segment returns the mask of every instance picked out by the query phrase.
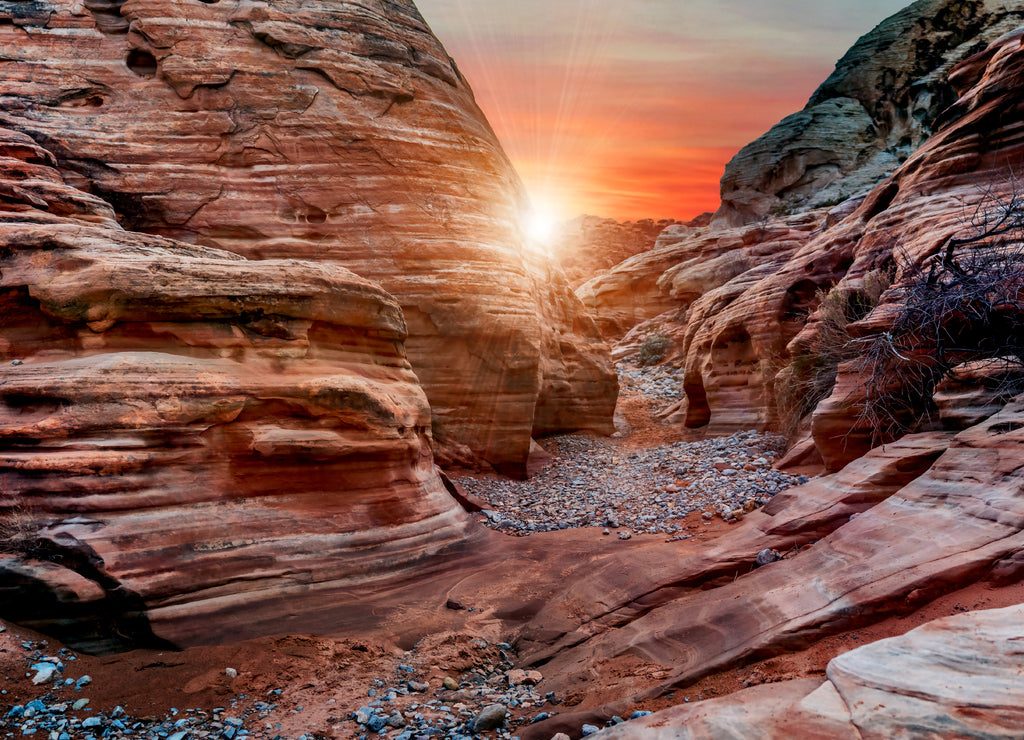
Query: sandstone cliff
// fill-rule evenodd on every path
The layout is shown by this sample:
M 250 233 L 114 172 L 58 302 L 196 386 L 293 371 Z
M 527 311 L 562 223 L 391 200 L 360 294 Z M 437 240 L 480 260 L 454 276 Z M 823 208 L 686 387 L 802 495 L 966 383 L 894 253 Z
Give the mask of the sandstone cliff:
M 406 327 L 398 302 L 380 288 L 337 265 L 289 260 L 248 261 L 232 253 L 121 230 L 109 205 L 64 183 L 49 153 L 23 134 L 0 128 L 0 295 L 3 325 L 0 374 L 0 517 L 7 543 L 22 553 L 0 555 L 2 615 L 72 638 L 75 644 L 101 649 L 162 640 L 188 644 L 238 636 L 240 614 L 250 634 L 276 631 L 276 621 L 293 610 L 296 595 L 370 586 L 400 577 L 440 550 L 468 540 L 472 523 L 443 487 L 430 452 L 430 408 L 404 353 Z
M 686 400 L 674 411 L 673 420 L 716 433 L 746 428 L 782 428 L 788 410 L 779 405 L 786 373 L 817 362 L 815 343 L 821 327 L 817 311 L 821 296 L 830 292 L 850 300 L 865 293 L 865 281 L 894 269 L 896 251 L 918 265 L 937 251 L 947 238 L 963 232 L 963 216 L 985 200 L 1006 198 L 1023 153 L 1016 127 L 1022 116 L 1013 91 L 1020 88 L 1019 37 L 1011 32 L 952 69 L 947 84 L 961 97 L 930 124 L 936 131 L 901 167 L 862 198 L 851 198 L 836 206 L 775 217 L 747 226 L 723 227 L 720 223 L 695 233 L 664 233 L 654 251 L 631 259 L 579 289 L 580 297 L 594 309 L 603 330 L 613 338 L 634 327 L 617 354 L 633 352 L 646 335 L 657 332 L 676 338 L 673 362 L 681 367 Z M 808 460 L 822 460 L 833 470 L 864 453 L 872 444 L 872 431 L 851 421 L 859 414 L 843 402 L 862 379 L 842 373 L 833 399 L 820 407 L 814 418 L 814 444 L 803 446 Z M 888 308 L 884 306 L 851 328 L 862 335 L 884 330 Z M 1023 14 L 1024 6 L 1017 3 L 982 35 Z
M 563 224 L 558 233 L 551 250 L 556 261 L 562 268 L 574 289 L 601 273 L 635 255 L 648 251 L 654 247 L 660 234 L 666 229 L 674 226 L 679 222 L 669 219 L 619 222 L 613 219 L 584 215 Z M 710 213 L 705 215 L 683 225 L 688 226 L 706 226 Z
M 202 3 L 167 0 L 130 0 L 101 3 L 46 0 L 0 7 L 1 123 L 29 135 L 52 152 L 68 182 L 111 203 L 125 227 L 262 259 L 297 258 L 340 263 L 360 276 L 381 282 L 399 300 L 409 328 L 408 353 L 433 407 L 437 436 L 455 450 L 464 445 L 493 464 L 516 472 L 524 469 L 532 433 L 571 427 L 610 431 L 617 386 L 606 352 L 594 326 L 564 283 L 538 255 L 530 253 L 518 224 L 525 200 L 522 186 L 458 71 L 410 1 Z
M 743 148 L 727 166 L 721 185 L 722 204 L 714 218 L 721 226 L 748 223 L 770 214 L 791 213 L 838 202 L 871 189 L 881 179 L 891 174 L 932 132 L 935 120 L 958 96 L 947 80 L 952 67 L 1024 21 L 1024 10 L 1016 0 L 919 0 L 879 25 L 858 41 L 838 63 L 833 74 L 819 87 L 803 110 L 786 118 L 760 138 Z
M 868 645 L 839 656 L 829 663 L 825 681 L 811 678 L 766 685 L 695 705 L 683 705 L 596 735 L 597 740 L 682 740 L 713 737 L 815 738 L 974 737 L 1012 737 L 1024 733 L 1019 659 L 1004 647 L 1024 639 L 1021 629 L 1024 607 L 1014 606 L 955 616 L 929 623 L 907 634 Z

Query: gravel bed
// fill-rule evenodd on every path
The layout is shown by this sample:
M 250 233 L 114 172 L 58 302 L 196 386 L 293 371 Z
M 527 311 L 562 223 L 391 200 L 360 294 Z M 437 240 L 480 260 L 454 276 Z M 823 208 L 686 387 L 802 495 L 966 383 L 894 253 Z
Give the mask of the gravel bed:
M 359 740 L 384 737 L 394 740 L 472 740 L 482 738 L 501 740 L 518 740 L 521 727 L 546 720 L 558 714 L 563 700 L 543 687 L 544 677 L 539 671 L 513 668 L 518 659 L 510 643 L 494 644 L 480 638 L 472 638 L 470 648 L 477 658 L 476 665 L 463 672 L 429 679 L 414 650 L 406 654 L 411 663 L 399 665 L 394 676 L 389 679 L 375 679 L 367 689 L 368 702 L 350 715 L 346 723 L 358 733 Z M 611 726 L 652 714 L 638 709 L 626 719 L 615 717 L 605 724 Z M 597 732 L 600 728 L 583 725 L 580 729 L 584 736 Z
M 616 364 L 621 396 L 643 395 L 662 405 L 654 407 L 656 413 L 684 399 L 684 395 L 678 375 L 682 371 L 669 366 L 642 367 L 623 362 Z
M 43 692 L 41 696 L 24 704 L 14 704 L 7 701 L 7 690 L 0 691 L 0 738 L 27 738 L 31 740 L 100 740 L 104 738 L 133 738 L 151 740 L 199 740 L 204 738 L 228 740 L 288 740 L 266 718 L 279 707 L 273 700 L 282 693 L 280 689 L 269 691 L 265 701 L 251 701 L 243 694 L 225 700 L 225 706 L 206 710 L 194 708 L 173 709 L 163 718 L 133 716 L 119 706 L 108 712 L 97 712 L 90 706 L 89 689 L 93 678 L 74 670 L 75 653 L 63 647 L 53 655 L 46 653 L 47 641 L 25 641 L 21 643 L 26 673 Z M 305 734 L 297 740 L 318 740 L 314 734 Z
M 488 526 L 508 534 L 523 536 L 536 532 L 585 527 L 620 529 L 620 537 L 635 533 L 674 535 L 681 531 L 680 521 L 693 511 L 733 521 L 768 502 L 777 493 L 807 481 L 807 477 L 778 472 L 771 467 L 776 455 L 782 450 L 783 440 L 777 436 L 749 431 L 697 442 L 681 442 L 633 452 L 622 452 L 609 440 L 579 435 L 568 435 L 547 439 L 545 445 L 556 461 L 527 481 L 500 480 L 492 477 L 468 476 L 458 479 L 465 489 L 491 505 L 485 513 Z

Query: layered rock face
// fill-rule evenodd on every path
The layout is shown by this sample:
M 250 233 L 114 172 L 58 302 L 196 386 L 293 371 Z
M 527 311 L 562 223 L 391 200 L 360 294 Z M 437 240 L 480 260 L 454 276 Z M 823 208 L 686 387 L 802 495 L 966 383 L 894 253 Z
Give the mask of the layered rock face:
M 851 198 L 838 206 L 770 219 L 759 224 L 726 228 L 714 225 L 694 234 L 681 234 L 677 244 L 668 244 L 673 229 L 661 236 L 662 247 L 628 261 L 578 289 L 583 300 L 596 309 L 602 328 L 614 337 L 639 319 L 620 352 L 628 353 L 651 331 L 676 338 L 675 362 L 682 366 L 685 400 L 672 417 L 688 426 L 723 433 L 749 428 L 779 428 L 779 372 L 795 364 L 817 362 L 813 348 L 821 326 L 817 312 L 821 296 L 832 291 L 847 298 L 865 293 L 865 280 L 893 271 L 897 255 L 921 265 L 949 238 L 970 229 L 962 222 L 978 205 L 1012 197 L 1015 166 L 1024 152 L 1017 129 L 1023 114 L 1014 91 L 1020 88 L 1022 56 L 1019 34 L 1013 31 L 952 69 L 949 84 L 962 96 L 933 123 L 936 133 L 893 174 L 863 198 Z M 815 446 L 828 467 L 835 471 L 873 446 L 872 430 L 855 423 L 857 399 L 849 395 L 864 381 L 849 370 L 841 373 L 832 398 L 819 406 L 812 425 Z M 850 327 L 858 335 L 885 331 L 894 293 L 866 318 Z
M 296 611 L 296 598 L 313 595 L 308 608 L 333 590 L 364 588 L 413 572 L 431 555 L 470 538 L 472 522 L 444 489 L 430 454 L 430 409 L 404 351 L 405 324 L 398 302 L 378 286 L 336 265 L 290 260 L 247 261 L 236 254 L 121 230 L 107 203 L 64 184 L 49 153 L 22 133 L 0 128 L 0 298 L 3 302 L 0 379 L 0 523 L 19 554 L 0 560 L 3 616 L 72 638 L 81 647 L 103 650 L 157 639 L 186 644 L 275 631 L 275 621 Z
M 675 226 L 678 222 L 669 219 L 620 222 L 612 219 L 583 215 L 563 225 L 552 248 L 554 258 L 566 274 L 570 284 L 574 289 L 606 270 L 637 254 L 648 251 L 654 247 L 660 234 L 666 229 Z M 709 214 L 704 218 L 699 217 L 683 226 L 706 226 Z
M 659 236 L 654 249 L 625 261 L 577 289 L 577 294 L 594 315 L 602 332 L 611 339 L 617 339 L 629 345 L 635 337 L 657 332 L 682 336 L 680 324 L 685 324 L 687 312 L 701 297 L 736 280 L 749 281 L 778 269 L 801 247 L 814 237 L 831 217 L 821 211 L 772 220 L 763 224 L 722 229 L 718 228 L 676 226 L 668 228 Z M 847 211 L 847 203 L 836 210 Z
M 1024 734 L 1024 711 L 1018 652 L 1005 647 L 1023 640 L 1024 607 L 1016 606 L 949 617 L 923 626 L 907 634 L 856 649 L 830 661 L 825 682 L 808 679 L 771 684 L 696 705 L 677 707 L 596 735 L 601 740 L 680 740 L 709 737 L 893 738 L 922 736 L 1008 738 Z
M 341 263 L 361 276 L 378 281 L 399 299 L 409 327 L 408 354 L 433 406 L 438 437 L 509 470 L 523 469 L 533 434 L 556 426 L 610 431 L 617 387 L 605 348 L 578 301 L 542 259 L 525 248 L 518 221 L 525 197 L 520 183 L 459 72 L 411 2 L 298 2 L 213 3 L 149 0 L 86 4 L 46 1 L 0 8 L 0 45 L 4 50 L 3 125 L 26 133 L 52 151 L 68 181 L 111 202 L 127 227 L 262 259 L 299 258 Z
M 1019 197 L 1020 184 L 1016 179 L 1016 166 L 1024 157 L 1024 136 L 1019 129 L 1024 112 L 1016 92 L 1024 83 L 1024 29 L 1017 29 L 956 68 L 950 78 L 962 96 L 943 116 L 944 127 L 892 177 L 875 191 L 866 205 L 851 218 L 846 231 L 826 246 L 855 260 L 838 288 L 855 285 L 869 265 L 888 259 L 897 248 L 903 260 L 922 264 L 938 253 L 947 239 L 970 233 L 974 227 L 964 219 L 970 214 Z M 838 469 L 877 441 L 856 410 L 864 405 L 863 379 L 854 366 L 843 366 L 832 394 L 813 412 L 813 438 L 830 468 Z M 850 329 L 858 336 L 868 336 L 888 330 L 899 293 L 892 290 L 874 312 Z M 812 341 L 818 325 L 812 321 L 790 348 L 795 354 Z M 950 422 L 956 415 L 946 407 L 945 418 Z
M 864 625 L 981 581 L 1019 582 L 1024 551 L 1024 488 L 1020 467 L 1024 397 L 1019 397 L 989 419 L 954 436 L 949 433 L 919 434 L 877 449 L 833 476 L 823 477 L 790 491 L 753 515 L 716 546 L 702 549 L 696 557 L 670 557 L 627 583 L 622 576 L 628 556 L 595 563 L 589 576 L 577 580 L 541 610 L 522 636 L 526 660 L 541 664 L 562 690 L 571 691 L 592 680 L 595 667 L 607 663 L 636 666 L 635 672 L 618 674 L 620 696 L 636 698 L 665 694 L 720 671 L 806 646 L 836 632 Z M 984 685 L 992 656 L 1001 656 L 1009 675 L 1020 672 L 1020 653 L 994 644 L 961 668 Z M 754 558 L 764 547 L 791 553 L 786 559 L 754 570 Z M 941 677 L 931 676 L 919 685 L 928 695 L 943 697 Z M 631 702 L 625 698 L 600 710 L 601 718 L 623 713 Z M 954 651 L 971 642 L 970 633 L 946 639 Z M 949 710 L 944 697 L 933 706 L 936 717 Z M 560 718 L 530 736 L 539 737 L 556 722 L 571 723 L 574 718 Z M 892 692 L 901 693 L 906 685 L 893 677 Z M 996 713 L 1003 704 L 997 700 L 989 709 Z M 884 693 L 889 687 L 875 683 L 874 688 Z
M 958 98 L 947 78 L 953 66 L 1024 22 L 1024 11 L 1018 2 L 1003 0 L 920 0 L 885 21 L 857 42 L 837 65 L 836 70 L 812 96 L 805 109 L 786 118 L 759 139 L 744 147 L 728 165 L 721 183 L 722 204 L 715 216 L 715 224 L 730 225 L 749 223 L 767 215 L 804 211 L 868 192 L 878 181 L 891 174 L 931 133 L 936 117 Z

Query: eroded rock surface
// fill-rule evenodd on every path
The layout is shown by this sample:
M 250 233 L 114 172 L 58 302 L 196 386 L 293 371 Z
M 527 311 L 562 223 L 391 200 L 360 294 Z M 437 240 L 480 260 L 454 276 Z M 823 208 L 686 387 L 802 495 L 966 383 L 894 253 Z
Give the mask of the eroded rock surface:
M 1017 29 L 955 68 L 950 78 L 962 97 L 944 113 L 938 132 L 889 179 L 874 191 L 863 207 L 838 229 L 836 237 L 816 245 L 823 251 L 846 255 L 852 264 L 839 284 L 839 290 L 855 289 L 868 270 L 891 259 L 897 249 L 902 260 L 922 264 L 938 253 L 949 238 L 962 236 L 974 227 L 964 221 L 978 208 L 985 209 L 1014 198 L 1020 187 L 1015 172 L 1024 155 L 1024 137 L 1020 125 L 1024 112 L 1015 91 L 1024 85 L 1024 29 Z M 833 392 L 813 413 L 813 435 L 818 448 L 830 468 L 837 469 L 859 455 L 877 440 L 876 432 L 857 411 L 865 402 L 865 386 L 856 366 L 842 366 Z M 888 330 L 899 293 L 894 290 L 885 295 L 877 309 L 849 329 L 854 336 L 870 336 Z M 817 328 L 814 318 L 790 346 L 792 354 L 801 354 L 812 341 Z M 805 270 L 817 263 L 810 250 L 792 263 L 791 279 L 802 265 Z
M 289 260 L 249 261 L 235 254 L 121 230 L 109 205 L 64 183 L 50 154 L 21 133 L 0 128 L 0 295 L 3 325 L 0 376 L 0 505 L 4 523 L 17 522 L 19 550 L 0 562 L 3 614 L 98 650 L 157 639 L 187 644 L 275 631 L 275 621 L 296 611 L 296 598 L 399 579 L 438 551 L 469 539 L 472 523 L 441 483 L 430 452 L 430 408 L 404 351 L 405 323 L 398 302 L 378 286 L 337 265 Z
M 683 314 L 701 296 L 748 272 L 764 271 L 779 267 L 821 227 L 826 214 L 822 212 L 775 220 L 769 223 L 728 229 L 711 229 L 706 226 L 674 225 L 660 233 L 653 249 L 633 256 L 577 288 L 577 294 L 594 316 L 603 334 L 611 339 L 620 339 L 640 324 L 639 334 L 661 331 L 670 332 L 671 321 L 659 321 L 658 317 L 666 313 Z
M 863 198 L 852 198 L 833 208 L 814 210 L 743 227 L 709 228 L 634 258 L 580 288 L 578 293 L 594 311 L 608 336 L 619 337 L 634 323 L 616 355 L 635 352 L 650 334 L 664 334 L 675 341 L 669 360 L 682 369 L 682 385 L 686 398 L 668 418 L 691 427 L 722 434 L 750 428 L 778 429 L 789 423 L 788 410 L 779 402 L 785 388 L 780 372 L 811 371 L 822 362 L 814 347 L 822 329 L 818 308 L 822 298 L 831 292 L 852 304 L 866 294 L 868 283 L 895 272 L 899 260 L 923 264 L 951 237 L 965 232 L 964 217 L 978 207 L 1014 197 L 1016 164 L 1024 155 L 1019 123 L 1023 116 L 1015 91 L 1021 87 L 1023 58 L 1020 32 L 1015 30 L 952 69 L 949 82 L 961 97 L 931 124 L 936 132 L 898 170 Z M 807 431 L 826 467 L 834 471 L 866 452 L 878 441 L 875 431 L 856 409 L 863 401 L 863 379 L 850 368 L 840 369 L 831 397 L 818 405 Z M 850 326 L 851 335 L 860 337 L 886 331 L 890 321 L 895 291 L 882 296 L 880 307 Z
M 819 207 L 865 193 L 894 171 L 931 134 L 934 121 L 958 96 L 947 80 L 953 66 L 1024 22 L 1024 11 L 1019 2 L 1001 0 L 920 0 L 894 15 L 859 40 L 838 63 L 832 75 L 819 87 L 803 110 L 784 119 L 763 136 L 742 149 L 727 166 L 721 185 L 722 204 L 715 216 L 715 223 L 733 225 L 752 222 L 769 214 L 791 213 Z
M 635 255 L 653 249 L 661 232 L 680 223 L 669 219 L 619 222 L 613 219 L 584 215 L 563 224 L 551 248 L 554 258 L 565 272 L 570 284 L 574 289 L 604 271 Z M 708 214 L 685 224 L 692 227 L 708 225 Z
M 1024 695 L 1020 678 L 1024 661 L 1017 645 L 1024 640 L 1024 605 L 952 616 L 926 624 L 902 636 L 882 640 L 846 653 L 829 662 L 826 682 L 804 679 L 757 687 L 723 698 L 675 708 L 593 735 L 602 740 L 678 740 L 709 737 L 775 738 L 779 737 L 852 738 L 937 737 L 1008 738 L 1024 733 Z
M 464 446 L 499 467 L 521 472 L 529 454 L 531 434 L 561 429 L 590 429 L 610 433 L 617 387 L 606 348 L 576 298 L 548 261 L 526 248 L 518 220 L 526 205 L 523 188 L 457 69 L 411 2 L 299 2 L 214 3 L 143 0 L 95 4 L 45 0 L 0 8 L 0 48 L 4 49 L 0 122 L 48 147 L 68 181 L 111 202 L 126 227 L 263 259 L 297 258 L 340 263 L 363 277 L 378 281 L 400 301 L 409 328 L 408 353 L 433 407 L 437 437 L 456 453 Z
M 804 533 L 806 545 L 795 556 L 746 573 L 725 570 L 726 579 L 711 581 L 730 560 L 724 551 L 712 562 L 665 565 L 656 583 L 641 584 L 629 602 L 605 582 L 612 571 L 595 570 L 593 582 L 579 581 L 566 593 L 604 595 L 573 635 L 542 611 L 533 625 L 533 636 L 557 647 L 535 652 L 533 659 L 568 689 L 590 679 L 592 669 L 606 661 L 630 659 L 663 668 L 668 676 L 657 683 L 639 678 L 622 686 L 647 696 L 688 685 L 711 673 L 811 643 L 824 636 L 927 601 L 1015 564 L 1024 546 L 1024 484 L 1019 463 L 1024 431 L 1024 398 L 1019 398 L 990 419 L 957 435 L 945 452 L 942 438 L 915 438 L 897 453 L 881 451 L 858 462 L 860 476 L 849 470 L 793 490 L 744 530 L 750 563 L 761 544 L 780 548 L 800 542 L 784 538 Z M 830 520 L 835 530 L 824 536 L 823 526 Z M 572 607 L 547 614 L 575 614 Z

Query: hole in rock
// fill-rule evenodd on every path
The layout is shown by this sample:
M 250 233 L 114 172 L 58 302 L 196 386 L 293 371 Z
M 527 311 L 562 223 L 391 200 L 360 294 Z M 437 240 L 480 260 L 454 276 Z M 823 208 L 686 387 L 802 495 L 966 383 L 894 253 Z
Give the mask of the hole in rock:
M 15 393 L 9 393 L 2 396 L 2 403 L 10 408 L 18 410 L 21 413 L 33 413 L 41 411 L 51 413 L 59 409 L 62 404 L 62 399 L 29 394 Z
M 154 56 L 145 50 L 134 49 L 128 52 L 126 59 L 126 64 L 131 71 L 139 76 L 148 77 L 154 77 L 157 70 L 157 62 Z
M 810 280 L 801 280 L 789 288 L 783 300 L 779 317 L 782 322 L 804 322 L 812 311 L 817 307 L 817 295 L 818 285 Z

